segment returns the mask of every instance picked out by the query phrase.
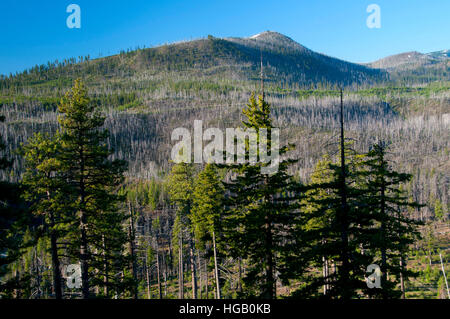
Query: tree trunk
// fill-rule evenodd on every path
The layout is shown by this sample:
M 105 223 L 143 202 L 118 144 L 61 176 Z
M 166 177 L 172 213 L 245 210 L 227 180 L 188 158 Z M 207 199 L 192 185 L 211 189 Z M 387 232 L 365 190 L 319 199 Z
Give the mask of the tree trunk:
M 217 259 L 216 244 L 215 238 L 215 234 L 214 229 L 212 233 L 213 237 L 213 250 L 214 256 L 215 272 L 216 290 L 216 297 L 217 299 L 221 299 L 220 288 L 219 276 Z
M 37 295 L 36 293 L 37 299 L 40 299 L 41 295 L 41 275 L 39 270 L 40 264 L 37 254 L 37 249 L 35 246 L 34 251 L 34 258 L 35 274 L 37 290 Z
M 266 286 L 263 292 L 263 297 L 267 299 L 274 299 L 275 293 L 276 287 L 275 289 L 274 271 L 274 267 L 272 249 L 272 228 L 271 222 L 269 216 L 265 215 L 265 228 L 266 232 L 265 237 L 265 259 L 266 263 L 265 274 Z
M 323 265 L 323 279 L 324 277 L 323 294 L 326 295 L 327 295 L 328 287 L 328 275 L 329 277 L 328 268 L 328 261 L 323 255 L 322 259 Z
M 179 244 L 179 265 L 178 269 L 179 277 L 179 299 L 184 299 L 184 283 L 183 270 L 184 272 L 183 265 L 183 255 L 182 251 L 183 243 L 182 235 L 180 233 Z
M 131 205 L 132 204 L 128 203 L 129 209 L 130 218 L 129 233 L 129 247 L 131 259 L 131 267 L 133 279 L 133 297 L 134 299 L 138 299 L 137 286 L 137 282 L 136 263 L 135 259 L 134 238 L 134 222 L 132 214 Z
M 240 256 L 238 259 L 238 291 L 241 292 L 242 292 L 242 282 L 241 284 L 242 278 L 242 260 Z
M 192 238 L 190 240 L 190 250 L 189 248 L 190 254 L 190 262 L 191 272 L 192 292 L 192 297 L 193 299 L 197 299 L 198 295 L 197 286 L 197 282 L 196 265 L 194 251 L 194 244 Z
M 405 290 L 404 279 L 403 275 L 404 263 L 403 254 L 401 254 L 400 259 L 400 279 L 401 293 L 402 291 L 401 298 L 404 299 L 405 299 Z
M 209 287 L 208 274 L 207 263 L 205 260 L 205 287 L 206 299 L 209 299 Z
M 106 251 L 107 249 L 106 244 L 105 237 L 106 236 L 102 235 L 102 246 L 103 250 L 102 255 L 103 255 L 104 271 L 104 293 L 106 298 L 110 297 L 109 296 L 109 290 L 108 283 L 109 285 L 108 270 L 109 272 L 108 265 L 108 261 L 106 255 Z
M 54 229 L 55 225 L 55 220 L 54 215 L 51 211 L 50 216 L 51 239 L 50 237 L 51 245 L 52 266 L 53 282 L 53 288 L 56 299 L 62 299 L 62 286 L 61 288 L 62 282 L 60 268 L 60 264 L 59 260 L 57 244 L 57 237 Z
M 386 241 L 386 235 L 385 214 L 385 193 L 384 176 L 383 179 L 380 192 L 381 194 L 381 215 L 383 219 L 382 224 L 381 222 L 382 242 L 382 248 L 381 252 L 382 264 L 382 295 L 383 299 L 387 299 L 388 298 L 387 293 L 387 289 L 386 285 L 387 279 L 387 264 Z M 383 157 L 382 160 L 383 162 Z
M 81 235 L 80 256 L 81 271 L 82 289 L 82 293 L 83 299 L 89 299 L 89 285 L 88 262 L 88 249 L 86 229 L 86 218 L 85 214 L 82 210 L 80 213 L 80 231 Z
M 441 252 L 439 253 L 440 259 L 441 267 L 444 279 L 445 285 L 446 285 L 447 295 L 448 299 L 450 299 L 450 292 L 447 279 L 444 266 L 442 258 L 442 256 Z
M 159 259 L 158 246 L 157 244 L 156 255 L 156 259 L 157 277 L 157 281 L 159 293 L 159 299 L 162 299 L 162 289 L 160 277 L 160 266 Z
M 164 297 L 168 296 L 167 295 L 167 280 L 168 272 L 168 267 L 165 256 L 165 252 L 163 251 L 162 257 L 163 261 L 163 265 L 164 265 L 163 269 L 164 269 L 163 275 L 164 283 Z
M 149 274 L 148 259 L 147 253 L 146 251 L 145 259 L 146 277 L 147 291 L 147 295 L 148 299 L 151 299 L 150 284 L 150 278 Z
M 348 209 L 347 202 L 346 174 L 345 157 L 345 147 L 343 107 L 343 92 L 341 88 L 340 93 L 340 151 L 341 165 L 340 188 L 341 206 L 341 210 L 339 213 L 339 221 L 341 229 L 341 252 L 340 256 L 341 262 L 340 276 L 341 282 L 341 293 L 343 299 L 351 299 L 351 287 L 349 287 L 349 264 L 348 241 L 348 226 L 347 213 Z
M 197 267 L 198 271 L 199 285 L 199 298 L 202 299 L 203 297 L 202 293 L 203 291 L 203 282 L 202 278 L 201 261 L 200 256 L 198 250 L 197 251 Z
M 168 262 L 167 260 L 168 275 L 169 277 L 174 276 L 175 271 L 174 270 L 174 254 L 172 244 L 169 240 Z
M 82 284 L 82 293 L 83 299 L 89 299 L 89 272 L 88 257 L 89 251 L 88 251 L 87 228 L 87 219 L 86 212 L 82 209 L 85 209 L 86 204 L 85 183 L 84 179 L 85 173 L 85 161 L 84 152 L 82 148 L 81 148 L 78 155 L 81 162 L 80 165 L 80 178 L 79 182 L 80 192 L 80 203 L 79 207 L 81 207 L 80 212 L 80 236 L 81 234 L 80 253 L 81 276 Z

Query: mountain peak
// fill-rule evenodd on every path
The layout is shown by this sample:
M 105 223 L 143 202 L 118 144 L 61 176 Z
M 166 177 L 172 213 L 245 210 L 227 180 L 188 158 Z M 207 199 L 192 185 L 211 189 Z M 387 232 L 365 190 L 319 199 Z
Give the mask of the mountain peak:
M 276 48 L 280 48 L 291 49 L 295 51 L 308 52 L 309 50 L 305 47 L 301 45 L 289 37 L 278 32 L 268 30 L 245 38 L 228 38 L 228 40 L 251 46 L 267 49 Z
M 419 66 L 424 66 L 431 65 L 445 61 L 449 57 L 447 52 L 441 51 L 425 54 L 416 51 L 410 51 L 386 57 L 368 64 L 371 68 L 393 69 L 397 68 L 408 69 L 415 68 Z
M 245 39 L 255 40 L 258 41 L 280 45 L 287 45 L 291 44 L 299 45 L 298 43 L 293 40 L 289 37 L 278 32 L 272 31 L 265 31 L 252 36 L 251 36 Z
M 268 30 L 254 35 L 249 37 L 251 39 L 271 39 L 275 38 L 282 39 L 286 39 L 293 40 L 288 37 L 278 32 Z

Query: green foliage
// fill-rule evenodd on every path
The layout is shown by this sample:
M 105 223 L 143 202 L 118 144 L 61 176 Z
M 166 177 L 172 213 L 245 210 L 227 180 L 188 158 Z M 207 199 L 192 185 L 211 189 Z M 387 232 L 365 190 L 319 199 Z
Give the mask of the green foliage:
M 224 223 L 224 240 L 227 244 L 227 250 L 231 256 L 248 259 L 249 265 L 244 280 L 244 294 L 248 296 L 256 296 L 264 298 L 275 298 L 275 291 L 276 273 L 286 271 L 282 275 L 286 281 L 291 275 L 287 269 L 292 266 L 288 261 L 291 253 L 296 254 L 300 251 L 289 250 L 287 243 L 294 241 L 294 236 L 290 230 L 298 221 L 296 211 L 297 184 L 287 171 L 293 160 L 281 159 L 277 171 L 272 174 L 265 174 L 261 172 L 261 168 L 270 164 L 261 161 L 255 164 L 249 163 L 227 165 L 233 175 L 230 182 L 226 183 L 226 190 L 230 195 L 226 201 L 226 208 Z M 267 148 L 271 149 L 271 131 L 273 127 L 270 115 L 270 106 L 261 96 L 257 102 L 253 94 L 248 105 L 243 111 L 245 118 L 242 124 L 247 128 L 254 128 L 257 133 L 258 141 L 262 140 L 259 129 L 264 128 L 268 130 L 267 139 Z M 284 155 L 293 145 L 280 148 L 280 156 Z M 246 151 L 248 157 L 249 147 L 247 143 Z M 261 152 L 256 155 L 261 159 Z M 297 264 L 296 270 L 302 267 Z
M 25 289 L 30 281 L 30 276 L 26 273 L 13 272 L 15 263 L 19 260 L 23 250 L 32 245 L 32 241 L 27 236 L 28 229 L 33 220 L 21 197 L 22 191 L 19 185 L 5 181 L 0 181 L 0 280 L 0 297 L 19 297 L 16 292 L 21 289 Z M 10 168 L 12 163 L 4 153 L 6 147 L 0 135 L 0 170 L 4 170 Z M 0 116 L 0 123 L 5 120 L 5 116 Z
M 412 179 L 412 175 L 408 174 L 395 172 L 390 166 L 386 156 L 386 146 L 381 142 L 372 146 L 363 164 L 368 168 L 363 173 L 364 179 L 362 200 L 367 207 L 367 214 L 370 214 L 375 222 L 374 226 L 377 231 L 371 235 L 372 249 L 379 250 L 379 255 L 372 251 L 374 262 L 380 265 L 383 273 L 382 290 L 370 291 L 371 296 L 377 295 L 386 298 L 398 297 L 399 293 L 396 289 L 401 273 L 406 280 L 409 276 L 417 276 L 417 274 L 400 267 L 399 261 L 407 252 L 410 246 L 420 238 L 418 227 L 421 223 L 411 218 L 407 213 L 409 208 L 419 209 L 423 206 L 409 200 L 408 196 L 398 187 Z M 390 280 L 386 279 L 389 272 Z
M 408 207 L 417 209 L 422 206 L 409 201 L 407 196 L 398 188 L 401 184 L 410 181 L 411 175 L 394 172 L 385 158 L 385 149 L 379 145 L 374 145 L 371 151 L 363 156 L 353 153 L 347 144 L 345 151 L 345 184 L 342 183 L 342 168 L 334 163 L 327 155 L 318 163 L 312 176 L 310 185 L 303 202 L 306 219 L 304 226 L 306 237 L 310 245 L 304 257 L 316 268 L 324 267 L 323 275 L 312 271 L 305 280 L 305 284 L 295 295 L 312 295 L 335 298 L 361 297 L 361 293 L 370 297 L 396 298 L 400 296 L 397 286 L 401 274 L 405 280 L 417 274 L 400 265 L 400 259 L 404 257 L 410 246 L 420 237 L 417 227 L 421 224 L 408 217 Z M 379 264 L 383 274 L 381 289 L 368 289 L 365 283 L 366 267 L 371 264 Z M 349 271 L 345 273 L 344 265 L 345 258 L 349 258 L 347 267 Z M 322 286 L 326 287 L 324 295 L 319 294 L 318 289 Z M 337 272 L 329 270 L 331 264 L 337 265 Z M 345 211 L 347 224 L 343 223 L 342 211 Z M 346 241 L 341 235 L 346 232 Z M 387 281 L 386 273 L 390 273 Z M 343 200 L 344 193 L 347 201 Z M 345 193 L 341 190 L 345 186 Z M 342 241 L 347 243 L 344 247 Z
M 113 153 L 105 144 L 109 132 L 100 129 L 104 122 L 104 118 L 90 101 L 85 86 L 81 81 L 77 80 L 72 90 L 66 93 L 59 106 L 61 131 L 61 149 L 58 157 L 67 187 L 63 191 L 67 201 L 71 203 L 69 212 L 77 214 L 78 220 L 71 231 L 71 244 L 70 253 L 81 260 L 83 288 L 83 295 L 86 299 L 89 295 L 89 278 L 93 285 L 104 285 L 108 288 L 114 289 L 124 288 L 124 283 L 129 283 L 128 278 L 122 280 L 115 275 L 130 265 L 123 254 L 124 245 L 128 239 L 122 227 L 123 222 L 127 216 L 118 211 L 118 203 L 124 198 L 116 194 L 116 190 L 123 181 L 123 173 L 125 169 L 125 163 L 120 160 L 111 161 L 107 158 Z M 103 275 L 99 276 L 94 269 L 102 269 Z M 93 254 L 93 250 L 103 252 Z M 107 277 L 106 284 L 103 277 Z
M 360 197 L 362 193 L 360 185 L 361 179 L 360 173 L 362 157 L 351 149 L 347 142 L 344 146 L 345 162 L 345 178 L 343 177 L 341 165 L 336 163 L 337 159 L 333 160 L 327 155 L 317 164 L 310 183 L 307 188 L 302 209 L 305 213 L 305 222 L 302 226 L 307 244 L 307 248 L 304 256 L 299 256 L 298 261 L 304 260 L 310 265 L 319 269 L 328 265 L 328 273 L 319 274 L 311 270 L 306 276 L 305 284 L 294 294 L 298 296 L 308 296 L 331 298 L 347 298 L 356 297 L 359 291 L 366 286 L 364 282 L 365 269 L 371 262 L 370 256 L 361 248 L 370 246 L 369 236 L 373 222 L 370 217 L 361 207 Z M 319 287 L 327 286 L 325 294 L 319 293 Z M 331 271 L 331 264 L 336 265 L 337 271 Z
M 165 181 L 157 178 L 153 178 L 148 180 L 129 181 L 126 186 L 121 189 L 124 195 L 126 193 L 127 201 L 137 206 L 141 206 L 149 208 L 153 210 L 157 209 L 158 207 L 162 207 L 169 204 L 169 196 L 167 186 Z
M 194 187 L 193 198 L 192 221 L 192 225 L 195 237 L 198 242 L 199 248 L 204 247 L 206 242 L 211 240 L 213 231 L 214 231 L 217 237 L 220 233 L 221 221 L 221 217 L 223 209 L 224 191 L 223 186 L 218 175 L 216 167 L 212 164 L 207 164 L 204 169 L 199 174 Z
M 434 205 L 434 212 L 435 216 L 438 220 L 442 220 L 444 217 L 444 211 L 442 203 L 437 199 L 436 198 Z
M 189 216 L 192 206 L 192 196 L 194 185 L 193 186 L 194 174 L 194 170 L 192 165 L 185 163 L 180 163 L 173 166 L 168 180 L 169 194 L 171 201 L 176 205 L 177 209 L 177 213 L 184 218 L 185 217 Z

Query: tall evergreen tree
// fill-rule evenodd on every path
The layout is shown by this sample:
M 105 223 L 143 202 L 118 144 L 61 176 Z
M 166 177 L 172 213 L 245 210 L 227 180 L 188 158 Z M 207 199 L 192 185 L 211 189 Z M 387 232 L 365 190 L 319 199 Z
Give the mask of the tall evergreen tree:
M 334 177 L 330 165 L 333 163 L 327 153 L 322 159 L 318 161 L 312 174 L 310 183 L 312 187 L 308 188 L 305 193 L 305 196 L 302 200 L 302 209 L 305 214 L 305 224 L 301 226 L 307 231 L 317 229 L 321 229 L 325 232 L 315 234 L 315 236 L 308 241 L 308 245 L 313 247 L 327 242 L 329 234 L 326 231 L 326 227 L 332 219 L 333 209 L 324 209 L 320 200 L 326 198 L 330 199 L 334 197 L 333 193 L 330 189 L 314 186 L 317 185 L 331 183 Z M 324 255 L 322 256 L 313 256 L 321 258 L 322 265 L 323 289 L 323 294 L 327 295 L 330 288 L 329 282 L 334 281 L 333 266 L 335 262 L 330 255 Z M 315 265 L 319 266 L 320 260 L 316 260 Z M 319 210 L 320 214 L 316 214 Z
M 188 243 L 189 255 L 189 263 L 191 267 L 192 291 L 193 300 L 197 298 L 197 269 L 195 261 L 195 256 L 194 237 L 192 231 L 192 197 L 194 186 L 194 169 L 192 165 L 181 162 L 173 166 L 169 178 L 169 193 L 171 201 L 175 204 L 177 208 L 173 236 L 174 248 L 178 248 L 179 274 L 179 297 L 183 298 L 184 283 L 183 272 L 183 251 L 184 243 Z
M 44 228 L 43 236 L 50 239 L 53 279 L 53 289 L 56 299 L 62 299 L 62 278 L 60 270 L 60 256 L 58 248 L 58 242 L 67 232 L 68 225 L 74 220 L 74 216 L 70 214 L 63 189 L 65 186 L 64 180 L 60 177 L 61 163 L 57 160 L 60 149 L 60 142 L 58 134 L 55 138 L 51 138 L 38 133 L 28 140 L 27 145 L 23 147 L 26 169 L 22 183 L 26 187 L 24 195 L 26 199 L 30 204 L 30 209 L 36 217 L 42 217 Z
M 327 156 L 317 165 L 303 203 L 308 222 L 305 226 L 305 237 L 311 243 L 306 260 L 310 261 L 313 267 L 324 267 L 323 275 L 319 275 L 315 272 L 311 272 L 305 286 L 298 292 L 302 296 L 324 295 L 328 298 L 358 298 L 366 295 L 374 297 L 394 298 L 401 294 L 395 289 L 401 278 L 406 278 L 415 274 L 405 268 L 404 257 L 410 246 L 419 236 L 417 229 L 418 222 L 411 220 L 407 215 L 407 207 L 417 208 L 421 206 L 409 201 L 398 186 L 409 180 L 411 175 L 398 173 L 389 168 L 383 148 L 377 145 L 366 155 L 359 155 L 352 152 L 346 143 L 346 183 L 348 228 L 348 272 L 342 278 L 342 226 L 339 213 L 342 208 L 341 167 L 337 165 Z M 370 289 L 365 282 L 366 270 L 370 264 L 378 264 L 382 272 L 381 289 Z M 334 267 L 330 270 L 326 260 L 331 260 Z M 324 286 L 324 293 L 320 295 L 317 289 Z M 391 280 L 386 280 L 388 272 Z M 344 280 L 348 285 L 343 286 Z
M 233 257 L 247 259 L 249 267 L 243 280 L 246 295 L 270 299 L 276 298 L 276 290 L 277 274 L 284 266 L 282 262 L 283 257 L 290 255 L 286 252 L 287 243 L 293 242 L 295 239 L 291 231 L 297 219 L 296 210 L 298 206 L 295 200 L 297 196 L 297 184 L 288 172 L 288 167 L 296 161 L 289 159 L 284 159 L 279 161 L 278 171 L 266 175 L 261 169 L 275 163 L 262 161 L 261 146 L 257 153 L 258 163 L 251 163 L 247 159 L 252 155 L 247 141 L 246 150 L 246 161 L 241 164 L 233 164 L 228 166 L 231 170 L 231 180 L 226 183 L 226 190 L 229 195 L 226 202 L 227 209 L 224 220 L 224 225 L 226 229 L 224 241 L 228 243 L 228 250 Z M 248 106 L 242 111 L 246 118 L 243 122 L 244 128 L 256 130 L 259 145 L 265 142 L 269 151 L 272 147 L 272 131 L 274 127 L 271 119 L 270 106 L 261 95 L 258 100 L 252 94 Z M 279 157 L 285 155 L 292 146 L 279 147 Z M 266 140 L 260 133 L 260 129 L 267 129 L 267 134 Z
M 400 281 L 416 275 L 412 270 L 407 270 L 404 264 L 404 257 L 408 250 L 410 245 L 421 237 L 417 227 L 423 223 L 411 219 L 408 215 L 408 208 L 418 209 L 422 206 L 415 202 L 411 202 L 406 194 L 400 188 L 401 184 L 411 181 L 412 175 L 404 173 L 399 173 L 393 170 L 386 157 L 386 146 L 381 140 L 378 144 L 374 144 L 368 153 L 364 162 L 366 169 L 363 174 L 364 178 L 364 190 L 362 199 L 367 206 L 368 212 L 376 222 L 375 227 L 377 231 L 373 234 L 372 243 L 372 253 L 374 257 L 374 263 L 379 264 L 382 272 L 381 289 L 373 289 L 366 291 L 369 295 L 386 299 L 399 297 L 402 293 L 395 288 Z
M 93 268 L 90 274 L 90 262 L 96 258 L 95 251 L 103 251 L 101 237 L 105 236 L 114 247 L 106 247 L 106 251 L 113 251 L 116 256 L 121 255 L 122 246 L 126 241 L 126 236 L 115 236 L 123 232 L 122 223 L 126 217 L 124 214 L 119 213 L 117 205 L 120 199 L 116 192 L 123 179 L 123 173 L 126 166 L 124 161 L 118 160 L 111 161 L 109 157 L 112 153 L 105 143 L 109 133 L 101 128 L 105 119 L 99 112 L 88 96 L 86 88 L 80 80 L 76 80 L 73 88 L 66 93 L 58 108 L 61 115 L 58 119 L 61 127 L 61 139 L 62 145 L 59 158 L 66 182 L 70 187 L 66 194 L 67 198 L 72 203 L 71 207 L 78 217 L 78 226 L 74 232 L 74 242 L 81 265 L 82 292 L 83 298 L 89 298 L 91 283 L 89 279 L 90 275 L 94 277 Z M 111 264 L 118 266 L 116 261 L 111 259 Z
M 192 224 L 197 241 L 199 246 L 206 250 L 206 245 L 212 246 L 214 263 L 214 274 L 216 286 L 216 293 L 217 299 L 221 299 L 220 280 L 218 266 L 218 261 L 217 240 L 220 236 L 221 226 L 221 214 L 223 210 L 224 194 L 224 189 L 217 172 L 216 167 L 212 164 L 207 164 L 202 172 L 200 172 L 196 181 L 193 196 Z
M 362 156 L 355 153 L 350 149 L 349 144 L 344 144 L 345 150 L 345 184 L 342 184 L 342 170 L 340 161 L 341 157 L 334 162 L 327 156 L 317 165 L 303 203 L 307 222 L 304 226 L 305 239 L 310 243 L 306 259 L 314 267 L 327 267 L 324 261 L 331 261 L 334 266 L 320 274 L 311 272 L 304 285 L 297 293 L 301 296 L 305 296 L 348 299 L 358 296 L 359 292 L 366 287 L 364 280 L 366 267 L 372 263 L 372 259 L 366 250 L 371 244 L 369 234 L 375 232 L 373 217 L 365 211 L 365 205 L 362 200 L 361 175 Z M 343 228 L 343 211 L 345 207 L 346 222 Z M 345 187 L 345 206 L 342 199 L 343 194 L 342 187 Z M 319 294 L 319 287 L 324 287 L 324 294 Z M 343 231 L 345 231 L 345 246 L 343 242 Z M 345 258 L 348 261 L 343 268 Z
M 309 259 L 317 266 L 323 266 L 323 260 L 318 260 L 317 257 L 334 260 L 337 270 L 331 274 L 327 272 L 321 276 L 310 279 L 302 290 L 309 294 L 317 294 L 317 288 L 324 285 L 327 298 L 340 298 L 346 300 L 358 296 L 359 292 L 365 288 L 364 278 L 366 267 L 372 263 L 370 257 L 365 250 L 371 245 L 369 232 L 373 232 L 374 221 L 370 214 L 366 214 L 364 209 L 365 205 L 361 199 L 362 191 L 360 186 L 361 178 L 361 156 L 352 151 L 349 144 L 345 142 L 344 127 L 344 113 L 343 92 L 341 88 L 340 93 L 340 124 L 339 157 L 337 164 L 327 163 L 329 176 L 315 184 L 311 185 L 312 189 L 319 190 L 319 195 L 308 199 L 315 208 L 309 214 L 310 219 L 317 220 L 314 227 L 307 230 L 309 240 L 316 243 L 309 251 Z M 323 222 L 324 216 L 329 222 Z

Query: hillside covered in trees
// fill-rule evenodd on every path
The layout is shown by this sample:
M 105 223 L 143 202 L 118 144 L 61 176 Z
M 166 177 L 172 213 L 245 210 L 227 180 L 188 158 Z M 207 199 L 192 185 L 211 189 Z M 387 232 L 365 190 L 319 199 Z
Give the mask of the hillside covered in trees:
M 124 52 L 117 55 L 93 60 L 88 57 L 52 62 L 0 79 L 0 102 L 5 119 L 0 130 L 4 145 L 0 175 L 4 189 L 1 209 L 0 294 L 6 298 L 233 298 L 251 297 L 272 298 L 446 298 L 439 253 L 447 266 L 450 258 L 449 196 L 450 87 L 449 58 L 441 54 L 415 55 L 416 61 L 400 56 L 362 66 L 314 52 L 276 32 L 264 32 L 249 38 L 209 38 Z M 202 120 L 204 129 L 237 127 L 281 129 L 282 159 L 278 173 L 268 177 L 251 165 L 176 164 L 170 161 L 172 145 L 171 132 L 181 126 L 192 131 L 194 120 Z M 367 265 L 378 264 L 383 272 L 383 289 L 368 289 L 365 280 Z M 67 286 L 67 265 L 80 263 L 81 289 Z

